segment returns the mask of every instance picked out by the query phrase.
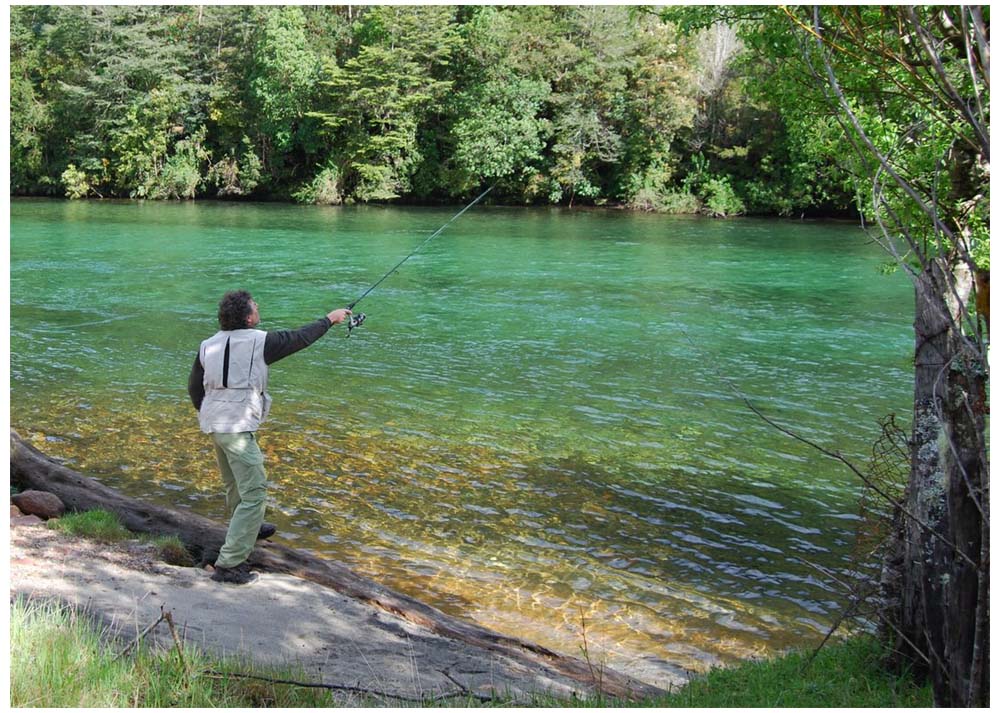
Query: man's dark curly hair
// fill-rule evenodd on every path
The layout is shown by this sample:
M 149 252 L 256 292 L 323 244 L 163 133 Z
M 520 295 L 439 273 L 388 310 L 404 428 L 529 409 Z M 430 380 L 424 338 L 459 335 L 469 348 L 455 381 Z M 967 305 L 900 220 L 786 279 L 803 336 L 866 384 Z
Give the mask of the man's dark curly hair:
M 218 317 L 220 329 L 226 331 L 247 328 L 247 320 L 252 312 L 252 297 L 250 293 L 244 290 L 226 292 L 219 304 Z

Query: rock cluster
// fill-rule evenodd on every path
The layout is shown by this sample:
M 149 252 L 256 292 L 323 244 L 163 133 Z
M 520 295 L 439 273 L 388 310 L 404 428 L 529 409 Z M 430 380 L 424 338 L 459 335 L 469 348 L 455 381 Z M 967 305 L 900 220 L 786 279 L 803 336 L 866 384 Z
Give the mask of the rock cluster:
M 38 490 L 27 490 L 11 496 L 11 524 L 30 524 L 60 517 L 64 514 L 66 509 L 64 503 L 54 494 Z

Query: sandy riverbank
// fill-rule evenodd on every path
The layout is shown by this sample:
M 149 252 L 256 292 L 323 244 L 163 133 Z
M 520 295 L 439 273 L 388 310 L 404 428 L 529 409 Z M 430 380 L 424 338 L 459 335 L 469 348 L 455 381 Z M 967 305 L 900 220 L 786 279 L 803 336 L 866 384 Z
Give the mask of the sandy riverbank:
M 208 571 L 192 567 L 176 567 L 155 560 L 150 549 L 136 543 L 106 545 L 62 535 L 40 524 L 23 525 L 12 522 L 10 555 L 11 595 L 57 599 L 85 609 L 121 639 L 130 641 L 168 610 L 185 640 L 214 655 L 249 657 L 263 665 L 297 664 L 318 682 L 381 692 L 387 697 L 410 700 L 467 692 L 480 696 L 497 694 L 527 701 L 536 692 L 563 697 L 593 695 L 596 691 L 596 681 L 581 683 L 538 661 L 530 661 L 441 636 L 380 608 L 343 595 L 321 585 L 286 574 L 262 572 L 256 582 L 246 586 L 222 585 L 211 580 Z M 146 638 L 172 646 L 169 630 L 163 623 Z M 637 681 L 637 689 L 649 689 Z

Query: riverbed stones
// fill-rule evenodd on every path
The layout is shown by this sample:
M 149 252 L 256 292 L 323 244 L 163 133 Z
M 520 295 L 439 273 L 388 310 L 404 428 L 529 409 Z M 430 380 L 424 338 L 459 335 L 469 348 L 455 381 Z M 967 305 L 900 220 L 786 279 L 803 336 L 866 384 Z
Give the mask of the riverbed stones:
M 34 515 L 44 520 L 61 517 L 65 512 L 66 508 L 61 499 L 52 493 L 36 490 L 26 490 L 26 491 L 13 495 L 11 499 L 14 505 L 18 507 L 23 514 Z

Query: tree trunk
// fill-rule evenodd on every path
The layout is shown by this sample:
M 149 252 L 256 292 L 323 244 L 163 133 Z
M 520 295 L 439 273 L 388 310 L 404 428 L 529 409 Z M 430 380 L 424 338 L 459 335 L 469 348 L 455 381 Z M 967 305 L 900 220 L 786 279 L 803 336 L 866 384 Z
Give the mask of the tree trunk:
M 442 636 L 477 646 L 523 662 L 529 669 L 542 667 L 571 678 L 605 695 L 621 698 L 639 699 L 662 694 L 662 690 L 607 669 L 595 672 L 587 662 L 553 652 L 538 645 L 494 632 L 470 622 L 451 617 L 430 606 L 357 575 L 344 565 L 312 556 L 299 550 L 264 541 L 255 547 L 248 561 L 259 569 L 290 574 L 325 586 L 345 595 L 391 612 Z M 129 531 L 162 535 L 176 535 L 195 556 L 212 561 L 225 540 L 226 528 L 202 516 L 138 501 L 60 464 L 44 455 L 11 430 L 11 483 L 56 494 L 70 511 L 84 511 L 98 508 L 114 512 Z
M 912 665 L 932 678 L 936 706 L 988 706 L 989 616 L 988 612 L 989 570 L 988 473 L 985 441 L 986 375 L 979 351 L 954 326 L 962 323 L 959 308 L 971 294 L 972 275 L 964 265 L 954 268 L 935 260 L 916 280 L 916 343 L 914 411 L 910 474 L 903 511 L 898 512 L 897 540 L 887 559 L 883 578 L 888 628 L 885 633 L 895 640 L 893 659 L 896 666 Z

